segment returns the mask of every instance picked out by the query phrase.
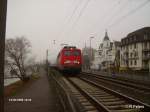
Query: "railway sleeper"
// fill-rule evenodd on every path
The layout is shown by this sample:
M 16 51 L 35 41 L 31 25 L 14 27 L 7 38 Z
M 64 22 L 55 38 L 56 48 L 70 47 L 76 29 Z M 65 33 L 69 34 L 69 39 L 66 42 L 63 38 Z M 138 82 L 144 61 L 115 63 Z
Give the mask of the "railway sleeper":
M 100 112 L 97 110 L 89 110 L 86 112 Z
M 96 110 L 96 108 L 94 106 L 90 105 L 88 106 L 84 106 L 86 112 L 87 111 Z
M 114 99 L 117 98 L 111 95 L 110 96 L 100 97 L 102 96 L 97 96 L 98 98 L 103 99 Z
M 92 96 L 97 97 L 108 97 L 112 95 L 108 94 L 106 95 L 107 94 L 100 95 L 98 94 L 94 95 L 96 94 L 91 94 Z
M 112 110 L 112 112 L 140 112 L 140 109 L 124 109 L 122 110 Z
M 92 104 L 88 102 L 82 102 L 81 104 L 85 106 L 90 106 Z
M 103 102 L 104 105 L 116 105 L 121 104 L 125 104 L 125 101 L 121 101 L 113 102 L 115 101 L 111 102 Z
M 94 91 L 93 90 L 93 94 L 100 94 L 101 93 L 105 94 L 107 93 L 103 90 L 97 89 Z M 90 90 L 86 90 L 89 92 L 90 92 Z
M 97 99 L 102 102 L 112 102 L 121 101 L 123 101 L 118 98 L 117 98 L 113 99 L 115 98 L 111 99 L 99 99 L 101 98 Z
M 78 99 L 80 103 L 81 102 L 87 102 L 87 100 L 85 99 Z
M 111 110 L 126 109 L 126 105 L 125 104 L 121 105 L 122 104 L 118 105 L 109 105 L 111 106 L 106 105 L 108 109 L 109 108 Z

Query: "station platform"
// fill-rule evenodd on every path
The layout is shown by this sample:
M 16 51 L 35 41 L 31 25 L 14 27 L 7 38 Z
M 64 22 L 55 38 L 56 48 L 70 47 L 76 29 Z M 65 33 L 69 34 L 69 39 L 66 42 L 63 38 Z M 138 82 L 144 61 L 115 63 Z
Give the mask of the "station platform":
M 34 81 L 30 84 L 26 85 L 19 93 L 16 93 L 16 95 L 9 97 L 5 98 L 4 107 L 5 112 L 61 112 L 61 108 L 59 100 L 56 95 L 54 90 L 53 86 L 50 81 L 49 81 L 45 71 L 43 70 L 41 71 L 40 72 L 40 78 Z

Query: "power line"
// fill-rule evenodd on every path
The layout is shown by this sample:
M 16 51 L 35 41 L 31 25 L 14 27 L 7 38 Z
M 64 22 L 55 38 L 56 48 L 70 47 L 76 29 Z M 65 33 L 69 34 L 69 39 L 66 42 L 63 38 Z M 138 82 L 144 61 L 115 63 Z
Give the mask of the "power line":
M 110 28 L 117 24 L 117 25 L 124 20 L 124 19 L 138 11 L 138 10 L 142 8 L 150 2 L 150 0 L 147 0 L 141 4 L 129 12 L 125 15 L 124 15 L 117 20 L 109 26 Z
M 144 7 L 148 2 L 150 2 L 150 0 L 145 1 L 146 1 L 132 10 L 125 15 L 124 15 L 115 21 L 114 23 L 111 24 L 112 24 L 107 26 L 107 28 L 110 28 L 117 24 L 118 25 L 121 21 L 123 21 L 125 18 L 133 14 L 133 13 L 137 12 L 137 10 L 141 9 L 142 7 Z M 106 28 L 101 28 L 100 32 Z M 104 27 L 106 27 L 106 24 L 103 25 Z M 124 9 L 126 6 L 124 6 Z M 97 34 L 97 35 L 99 35 Z M 126 4 L 125 4 L 126 5 Z M 122 8 L 121 9 L 122 9 Z M 118 10 L 119 11 L 119 10 Z M 99 32 L 98 32 L 99 33 Z
M 61 36 L 64 32 L 65 31 L 65 27 L 67 27 L 69 23 L 70 23 L 77 9 L 77 10 L 82 0 L 79 0 L 74 9 L 73 9 L 73 12 L 72 12 L 71 16 L 69 16 L 69 19 L 64 24 L 60 32 L 60 34 L 59 34 Z M 74 4 L 72 4 L 72 7 Z M 73 2 L 74 3 L 74 2 Z
M 71 18 L 69 18 L 67 23 L 69 23 L 73 17 L 73 16 L 78 8 L 82 0 L 79 0 L 79 1 L 75 7 L 70 17 Z
M 123 5 L 120 4 L 120 8 L 115 12 L 114 13 L 111 17 L 110 15 L 110 17 L 106 23 L 105 24 L 110 24 L 110 22 L 114 17 L 115 17 L 121 12 L 125 9 L 126 9 L 127 5 L 128 5 L 130 0 L 126 0 L 125 3 L 121 4 Z M 105 26 L 106 25 L 104 25 L 104 26 Z M 109 22 L 109 23 L 108 23 L 108 22 Z
M 72 30 L 79 20 L 81 16 L 82 16 L 84 12 L 87 7 L 90 0 L 87 0 L 82 8 L 79 13 L 79 14 L 77 18 L 70 29 L 69 32 Z
M 122 0 L 119 0 L 111 6 L 113 6 L 108 9 L 108 11 L 106 13 L 104 13 L 104 15 L 103 15 L 103 22 L 108 17 L 108 15 L 110 15 L 110 11 L 113 12 L 118 5 L 121 5 L 122 2 Z M 106 26 L 107 23 L 108 23 L 108 20 L 104 22 L 104 24 L 103 25 L 101 24 L 101 26 L 104 26 L 105 27 L 104 29 L 106 28 L 105 26 Z M 113 16 L 114 14 L 111 14 L 112 16 L 109 17 L 109 20 L 112 19 L 112 17 L 115 17 Z M 103 28 L 101 28 L 100 33 L 103 30 Z M 95 25 L 92 25 L 95 26 Z M 116 14 L 116 13 L 115 14 Z

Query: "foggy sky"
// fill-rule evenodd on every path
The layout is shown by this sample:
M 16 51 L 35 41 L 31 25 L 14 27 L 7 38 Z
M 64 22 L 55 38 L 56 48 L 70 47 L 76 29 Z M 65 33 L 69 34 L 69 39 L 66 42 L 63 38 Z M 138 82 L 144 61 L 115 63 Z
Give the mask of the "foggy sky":
M 49 60 L 54 60 L 57 54 L 61 47 L 60 44 L 65 43 L 70 45 L 74 45 L 82 49 L 85 45 L 89 46 L 89 38 L 92 36 L 96 37 L 92 39 L 92 48 L 93 46 L 96 50 L 101 42 L 102 42 L 106 28 L 111 41 L 116 40 L 120 41 L 124 37 L 129 33 L 143 27 L 150 26 L 150 2 L 146 2 L 149 0 L 8 0 L 7 19 L 6 34 L 6 38 L 14 38 L 17 36 L 25 36 L 31 41 L 33 54 L 36 56 L 37 60 L 41 60 L 45 59 L 46 49 L 50 50 L 49 51 Z M 54 44 L 53 40 L 56 40 L 56 43 Z

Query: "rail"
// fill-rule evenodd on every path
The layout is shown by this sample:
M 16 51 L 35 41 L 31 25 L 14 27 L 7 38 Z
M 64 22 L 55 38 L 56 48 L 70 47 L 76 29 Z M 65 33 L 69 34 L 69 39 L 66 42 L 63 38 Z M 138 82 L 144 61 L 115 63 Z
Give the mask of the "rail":
M 82 94 L 87 97 L 92 104 L 94 104 L 99 111 L 110 112 L 132 112 L 130 111 L 139 112 L 149 112 L 150 108 L 150 106 L 132 98 L 126 96 L 117 92 L 107 88 L 103 86 L 101 86 L 91 81 L 84 79 L 83 78 L 81 82 L 81 79 L 75 78 L 69 78 L 69 80 L 81 93 Z M 134 108 L 137 106 L 142 107 L 140 108 Z M 133 106 L 131 109 L 130 106 Z
M 83 72 L 81 73 L 83 77 L 86 76 L 87 77 L 88 76 L 92 78 L 95 78 L 99 80 L 107 81 L 118 84 L 122 85 L 136 89 L 148 92 L 150 92 L 150 86 L 149 88 L 150 85 L 145 84 L 145 86 L 143 83 L 143 86 L 140 82 L 140 84 L 137 82 L 135 82 L 124 80 L 119 79 L 111 77 L 106 76 L 102 76 L 97 74 L 87 73 Z

